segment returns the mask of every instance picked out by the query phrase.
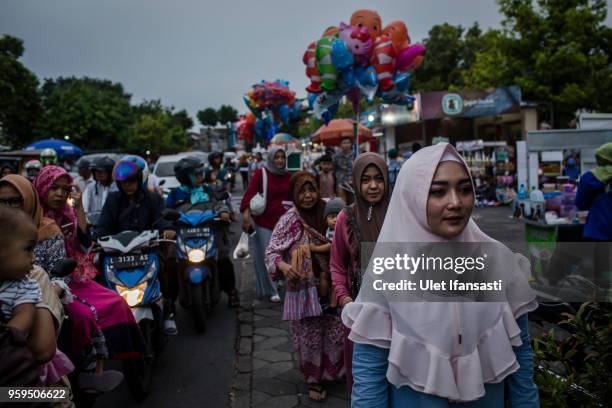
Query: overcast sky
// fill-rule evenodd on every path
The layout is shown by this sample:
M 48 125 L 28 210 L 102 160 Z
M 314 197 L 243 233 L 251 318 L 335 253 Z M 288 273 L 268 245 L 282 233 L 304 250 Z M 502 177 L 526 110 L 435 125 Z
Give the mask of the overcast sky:
M 8 0 L 0 0 L 0 34 L 10 34 L 24 39 L 26 51 L 22 61 L 41 78 L 76 75 L 103 78 L 122 83 L 127 91 L 133 95 L 132 102 L 137 103 L 144 99 L 161 99 L 164 104 L 187 109 L 192 116 L 203 107 L 231 104 L 241 112 L 247 111 L 241 99 L 252 84 L 261 80 L 287 79 L 299 96 L 304 97 L 307 83 L 302 62 L 302 56 L 308 44 L 320 36 L 326 27 L 348 21 L 352 12 L 360 7 L 378 10 L 384 24 L 396 19 L 404 20 L 415 43 L 424 38 L 433 25 L 446 22 L 467 26 L 478 20 L 482 28 L 499 27 L 500 19 L 495 0 L 396 0 L 374 1 L 324 0 Z

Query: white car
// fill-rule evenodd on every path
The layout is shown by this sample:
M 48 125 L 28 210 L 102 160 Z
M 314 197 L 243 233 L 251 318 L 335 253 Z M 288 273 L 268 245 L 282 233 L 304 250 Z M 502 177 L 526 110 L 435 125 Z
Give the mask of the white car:
M 163 155 L 159 157 L 153 169 L 153 174 L 159 178 L 160 183 L 163 181 L 162 187 L 164 191 L 164 195 L 168 194 L 170 190 L 174 189 L 180 186 L 180 184 L 174 174 L 174 167 L 177 162 L 184 157 L 193 156 L 200 158 L 205 164 L 208 156 L 208 153 L 197 151 L 193 151 L 189 152 L 184 152 L 174 155 Z

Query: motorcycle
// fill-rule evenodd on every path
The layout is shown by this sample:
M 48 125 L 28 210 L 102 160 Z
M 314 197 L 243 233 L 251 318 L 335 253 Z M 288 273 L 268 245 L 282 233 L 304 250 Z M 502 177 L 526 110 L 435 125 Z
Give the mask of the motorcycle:
M 164 212 L 164 218 L 174 223 L 177 228 L 176 253 L 179 265 L 179 278 L 180 286 L 179 303 L 185 308 L 191 310 L 194 321 L 196 331 L 202 334 L 206 329 L 206 314 L 210 314 L 220 299 L 221 294 L 217 264 L 218 237 L 216 232 L 222 222 L 218 217 L 218 213 L 204 205 L 200 204 L 195 206 L 181 206 L 182 211 L 167 208 Z M 228 193 L 221 193 L 220 198 L 226 197 Z
M 141 232 L 125 231 L 118 234 L 104 237 L 97 240 L 98 249 L 102 257 L 102 276 L 107 287 L 114 290 L 122 296 L 130 307 L 142 333 L 146 351 L 141 359 L 123 360 L 123 371 L 130 391 L 137 400 L 143 400 L 151 391 L 152 370 L 156 356 L 160 354 L 166 341 L 166 337 L 163 327 L 163 304 L 158 276 L 160 265 L 158 247 L 159 243 L 165 241 L 159 238 L 159 231 L 153 230 L 148 230 Z

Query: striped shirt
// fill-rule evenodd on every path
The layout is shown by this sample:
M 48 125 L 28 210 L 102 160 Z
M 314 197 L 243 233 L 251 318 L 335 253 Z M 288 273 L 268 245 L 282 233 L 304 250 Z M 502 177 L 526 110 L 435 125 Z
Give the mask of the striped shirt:
M 41 290 L 38 283 L 34 280 L 28 277 L 25 277 L 20 280 L 13 280 L 3 281 L 0 285 L 0 311 L 4 320 L 10 320 L 12 317 L 14 309 L 21 304 L 36 304 L 40 302 L 42 298 Z

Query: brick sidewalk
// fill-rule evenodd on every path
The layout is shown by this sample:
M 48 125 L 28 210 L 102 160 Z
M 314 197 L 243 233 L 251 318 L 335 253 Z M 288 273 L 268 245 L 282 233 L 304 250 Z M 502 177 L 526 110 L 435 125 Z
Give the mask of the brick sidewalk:
M 344 382 L 326 384 L 328 397 L 324 403 L 309 401 L 308 392 L 302 375 L 297 368 L 297 357 L 294 352 L 287 322 L 281 319 L 282 305 L 256 300 L 254 291 L 255 285 L 252 261 L 246 259 L 241 266 L 241 307 L 239 315 L 239 327 L 236 345 L 237 354 L 234 379 L 230 400 L 230 407 L 235 408 L 260 407 L 271 408 L 314 407 L 344 408 L 349 406 L 349 396 Z

